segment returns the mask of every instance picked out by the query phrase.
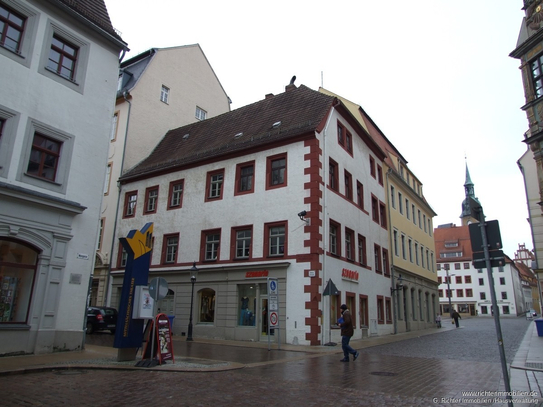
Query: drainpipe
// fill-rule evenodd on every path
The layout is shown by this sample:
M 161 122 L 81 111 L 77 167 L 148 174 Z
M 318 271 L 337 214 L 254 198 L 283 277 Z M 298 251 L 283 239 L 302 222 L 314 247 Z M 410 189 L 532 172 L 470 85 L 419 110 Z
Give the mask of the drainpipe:
M 391 292 L 393 309 L 393 333 L 397 335 L 397 311 L 398 305 L 397 296 L 398 291 L 392 291 L 392 290 L 396 288 L 394 281 L 395 281 L 394 252 L 395 247 L 390 247 L 393 249 L 388 252 L 391 253 L 390 259 L 391 275 Z M 386 174 L 386 182 L 387 206 L 388 210 L 387 213 L 389 229 L 389 241 L 394 246 L 393 233 L 393 227 L 391 220 L 390 189 L 389 180 L 389 176 L 392 170 L 389 168 Z
M 121 185 L 119 181 L 117 181 L 118 194 L 116 208 L 111 246 L 110 251 L 110 256 L 107 276 L 107 280 L 105 290 L 105 296 L 106 304 L 110 305 L 111 293 L 109 289 L 111 281 L 111 274 L 113 258 L 113 254 L 115 247 L 115 241 L 117 224 L 120 204 L 121 198 Z M 120 174 L 122 177 L 124 166 L 124 161 L 125 157 L 128 134 L 130 117 L 131 109 L 131 102 L 127 99 L 130 95 L 128 91 L 124 91 L 123 94 L 123 98 L 129 105 L 128 109 L 127 122 L 125 130 L 125 134 L 123 146 Z

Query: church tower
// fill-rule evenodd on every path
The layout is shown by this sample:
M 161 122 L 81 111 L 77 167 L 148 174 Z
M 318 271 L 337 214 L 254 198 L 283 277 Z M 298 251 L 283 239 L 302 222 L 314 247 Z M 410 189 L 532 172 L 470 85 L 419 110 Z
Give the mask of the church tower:
M 463 226 L 478 222 L 475 216 L 471 213 L 470 202 L 470 198 L 481 204 L 475 196 L 474 189 L 474 185 L 471 180 L 467 164 L 466 162 L 466 180 L 464 185 L 465 191 L 465 198 L 462 204 L 462 212 L 460 218 Z

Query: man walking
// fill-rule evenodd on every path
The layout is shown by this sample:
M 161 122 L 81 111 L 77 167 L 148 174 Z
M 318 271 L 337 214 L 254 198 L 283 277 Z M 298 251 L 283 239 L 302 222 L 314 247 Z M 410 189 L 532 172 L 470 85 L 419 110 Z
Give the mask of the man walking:
M 349 344 L 350 340 L 354 333 L 351 315 L 345 303 L 340 306 L 343 322 L 340 323 L 342 340 L 342 348 L 344 353 L 344 357 L 340 362 L 349 362 L 349 354 L 353 354 L 353 360 L 357 359 L 359 355 L 359 352 L 354 350 Z

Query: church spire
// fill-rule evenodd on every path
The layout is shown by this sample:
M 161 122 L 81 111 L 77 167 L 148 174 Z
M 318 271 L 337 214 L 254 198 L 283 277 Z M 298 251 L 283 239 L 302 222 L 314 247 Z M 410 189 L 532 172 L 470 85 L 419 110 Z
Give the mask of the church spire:
M 474 200 L 479 203 L 480 203 L 475 196 L 474 189 L 474 185 L 471 179 L 467 163 L 466 161 L 466 178 L 464 186 L 465 192 L 465 198 L 462 204 L 462 212 L 460 218 L 462 220 L 462 224 L 466 225 L 477 221 L 473 213 L 471 213 L 470 204 L 469 205 L 470 198 Z

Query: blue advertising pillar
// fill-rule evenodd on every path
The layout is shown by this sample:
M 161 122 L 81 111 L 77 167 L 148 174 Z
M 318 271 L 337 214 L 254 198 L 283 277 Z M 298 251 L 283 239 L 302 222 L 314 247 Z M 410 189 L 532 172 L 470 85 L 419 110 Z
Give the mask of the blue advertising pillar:
M 153 223 L 148 223 L 139 231 L 134 229 L 124 238 L 119 239 L 123 247 L 128 255 L 125 270 L 114 343 L 114 347 L 119 349 L 117 358 L 119 361 L 128 360 L 135 360 L 137 350 L 142 344 L 143 341 L 144 319 L 132 319 L 136 286 L 147 286 L 148 282 L 149 269 L 152 244 Z

